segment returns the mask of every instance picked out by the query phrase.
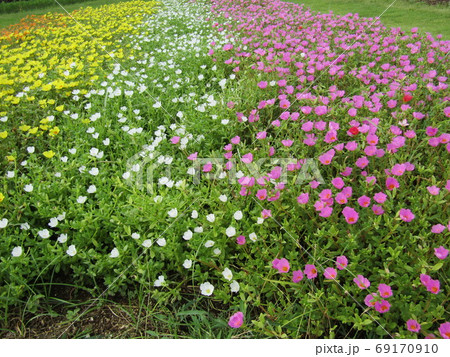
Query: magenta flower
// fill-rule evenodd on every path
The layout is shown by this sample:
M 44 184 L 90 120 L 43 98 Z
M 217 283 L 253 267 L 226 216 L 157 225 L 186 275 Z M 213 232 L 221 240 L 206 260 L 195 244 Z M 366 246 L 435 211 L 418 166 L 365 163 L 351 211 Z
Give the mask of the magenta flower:
M 328 267 L 324 270 L 324 276 L 327 280 L 328 279 L 334 280 L 337 276 L 337 272 L 334 268 Z
M 345 207 L 342 212 L 348 224 L 354 224 L 358 221 L 359 217 L 359 216 L 358 212 L 354 210 L 355 209 L 349 207 Z
M 292 146 L 293 142 L 292 140 L 282 140 L 281 142 L 283 146 L 288 147 Z
M 240 137 L 238 136 L 236 136 L 232 138 L 231 141 L 232 144 L 236 144 L 236 145 L 240 143 Z
M 261 81 L 257 84 L 260 89 L 263 89 L 267 87 L 268 83 L 267 81 Z
M 373 197 L 373 198 L 376 202 L 381 204 L 385 202 L 387 198 L 387 195 L 382 192 L 380 192 L 376 193 Z
M 265 209 L 263 209 L 261 213 L 262 217 L 263 218 L 265 219 L 270 217 L 272 216 L 271 214 L 271 210 Z
M 366 157 L 362 157 L 358 159 L 357 158 L 356 164 L 355 162 L 356 166 L 357 166 L 362 169 L 366 167 L 369 163 L 369 161 Z
M 308 279 L 312 279 L 316 277 L 317 277 L 317 270 L 315 266 L 316 265 L 306 265 L 304 271 L 304 272 L 307 276 Z
M 384 213 L 384 209 L 380 206 L 376 205 L 373 205 L 372 208 L 373 213 L 376 215 L 382 215 Z
M 267 136 L 267 132 L 265 131 L 261 131 L 263 132 L 258 132 L 256 136 L 257 139 L 265 139 Z
M 331 162 L 334 156 L 335 152 L 335 150 L 331 149 L 331 150 L 327 152 L 320 156 L 319 155 L 319 160 L 322 164 L 327 165 L 329 165 Z
M 340 204 L 346 204 L 348 202 L 347 197 L 343 192 L 339 192 L 336 196 L 335 198 L 337 203 L 338 202 Z
M 238 328 L 242 326 L 244 318 L 244 316 L 242 312 L 237 312 L 231 316 L 229 320 L 228 325 L 233 328 Z
M 384 300 L 380 300 L 375 303 L 375 309 L 380 313 L 385 313 L 389 311 L 390 309 L 390 304 L 388 301 Z
M 398 176 L 402 176 L 406 169 L 406 166 L 403 164 L 396 164 L 392 167 L 391 171 L 393 175 Z
M 261 189 L 257 191 L 256 196 L 259 200 L 265 200 L 267 196 L 267 190 L 265 189 Z
M 331 181 L 331 182 L 334 187 L 338 189 L 342 189 L 344 186 L 345 185 L 343 179 L 339 177 L 335 178 Z
M 439 195 L 440 190 L 441 189 L 436 186 L 431 186 L 427 187 L 428 192 L 432 195 Z
M 329 189 L 324 189 L 319 193 L 319 197 L 321 201 L 324 201 L 330 199 L 332 196 L 332 191 Z
M 365 196 L 362 196 L 358 198 L 358 204 L 362 207 L 368 207 L 370 205 L 371 199 L 369 197 Z
M 425 287 L 428 289 L 426 290 L 434 294 L 438 294 L 440 291 L 440 282 L 441 281 L 437 280 L 430 279 L 425 285 Z
M 240 245 L 244 245 L 246 243 L 246 239 L 245 236 L 241 235 L 237 237 L 236 240 L 237 244 Z
M 272 267 L 278 270 L 279 273 L 285 273 L 289 272 L 290 269 L 290 265 L 288 260 L 284 258 L 280 259 L 276 259 L 272 261 Z
M 400 217 L 403 221 L 408 222 L 412 221 L 415 217 L 411 210 L 407 209 L 400 209 L 399 214 Z
M 300 282 L 303 278 L 303 272 L 300 270 L 295 270 L 297 271 L 293 271 L 293 275 L 292 280 L 294 283 Z
M 448 256 L 449 252 L 450 251 L 446 249 L 442 246 L 438 247 L 440 248 L 434 248 L 435 254 L 436 257 L 440 259 L 444 259 Z
M 188 160 L 193 161 L 195 161 L 197 158 L 198 152 L 194 152 L 196 153 L 191 154 L 188 156 Z
M 420 331 L 421 327 L 421 325 L 416 321 L 418 320 L 410 319 L 406 322 L 407 329 L 409 330 L 409 331 L 418 333 Z
M 248 154 L 243 155 L 241 159 L 242 162 L 246 164 L 248 164 L 252 162 L 253 160 L 253 155 L 250 153 L 246 153 Z
M 435 224 L 437 225 L 433 225 L 431 229 L 431 232 L 434 233 L 438 234 L 443 232 L 446 228 L 444 225 L 440 224 Z
M 423 285 L 426 286 L 431 279 L 432 278 L 428 275 L 424 274 L 420 274 L 420 280 Z
M 379 284 L 378 286 L 378 290 L 381 297 L 386 298 L 390 297 L 393 295 L 391 287 L 385 284 Z
M 370 294 L 369 294 L 365 297 L 364 302 L 368 307 L 374 307 L 376 302 L 375 300 L 377 296 L 377 294 L 376 293 L 372 293 Z
M 398 182 L 395 178 L 389 177 L 386 180 L 386 186 L 388 190 L 392 190 L 399 187 L 399 183 Z
M 212 163 L 210 162 L 206 163 L 208 164 L 203 165 L 202 171 L 205 172 L 210 172 L 212 169 Z
M 336 259 L 336 265 L 339 270 L 342 270 L 346 268 L 348 264 L 348 260 L 346 256 L 338 256 Z
M 308 203 L 309 198 L 309 194 L 307 193 L 304 193 L 300 194 L 297 198 L 298 203 L 300 204 L 304 204 Z
M 450 339 L 450 322 L 444 322 L 446 323 L 442 323 L 438 329 L 443 339 Z
M 170 139 L 170 140 L 172 144 L 177 144 L 178 142 L 179 144 L 180 138 L 179 136 L 175 136 Z
M 370 281 L 362 275 L 358 275 L 357 277 L 352 280 L 357 284 L 357 285 L 359 288 L 363 290 L 369 287 L 370 285 Z

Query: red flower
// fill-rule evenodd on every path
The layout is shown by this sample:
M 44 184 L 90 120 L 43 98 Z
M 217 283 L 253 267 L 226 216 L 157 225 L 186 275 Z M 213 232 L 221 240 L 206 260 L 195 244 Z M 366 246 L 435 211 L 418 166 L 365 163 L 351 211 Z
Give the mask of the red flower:
M 406 103 L 412 100 L 413 98 L 411 95 L 407 94 L 406 93 L 403 97 L 403 101 Z
M 349 131 L 352 135 L 356 135 L 360 132 L 359 131 L 358 127 L 354 126 L 350 128 Z

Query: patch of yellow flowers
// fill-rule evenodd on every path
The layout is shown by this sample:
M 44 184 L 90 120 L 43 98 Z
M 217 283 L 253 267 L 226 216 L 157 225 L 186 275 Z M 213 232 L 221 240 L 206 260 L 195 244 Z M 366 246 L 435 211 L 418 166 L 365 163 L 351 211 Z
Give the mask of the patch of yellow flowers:
M 38 108 L 51 107 L 59 112 L 65 108 L 62 102 L 75 89 L 79 89 L 81 94 L 86 94 L 89 87 L 95 82 L 108 63 L 113 63 L 133 54 L 130 46 L 119 41 L 127 34 L 136 34 L 136 24 L 141 23 L 144 17 L 155 12 L 158 2 L 138 0 L 108 5 L 97 8 L 88 7 L 74 12 L 67 16 L 48 14 L 48 26 L 28 29 L 18 34 L 16 32 L 0 36 L 0 116 L 14 117 L 19 112 L 24 112 L 22 107 L 29 108 L 32 113 Z M 19 131 L 37 134 L 39 128 L 33 124 L 37 117 L 17 124 Z M 0 141 L 6 139 L 13 123 L 9 121 L 4 123 L 0 122 Z M 61 129 L 41 123 L 41 131 L 49 130 L 49 136 L 56 136 Z

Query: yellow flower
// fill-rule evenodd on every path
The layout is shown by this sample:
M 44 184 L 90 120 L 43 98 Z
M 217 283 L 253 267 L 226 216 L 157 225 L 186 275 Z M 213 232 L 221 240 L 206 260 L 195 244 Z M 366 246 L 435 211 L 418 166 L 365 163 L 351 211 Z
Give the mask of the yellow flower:
M 10 162 L 15 161 L 15 157 L 10 155 L 5 157 L 8 158 L 6 159 Z
M 29 130 L 30 135 L 31 134 L 36 134 L 39 128 L 37 127 L 35 127 Z
M 2 131 L 4 132 L 0 132 L 0 137 L 1 139 L 5 139 L 8 135 L 8 132 L 6 131 Z
M 45 118 L 39 121 L 41 122 L 39 123 L 43 124 L 47 124 L 49 122 L 48 118 Z
M 28 125 L 23 125 L 19 126 L 19 128 L 20 130 L 25 132 L 26 131 L 27 131 L 32 127 Z
M 48 130 L 49 126 L 47 125 L 40 125 L 41 130 L 45 131 Z
M 43 152 L 43 154 L 45 157 L 50 159 L 51 158 L 55 155 L 55 154 L 56 153 L 51 150 Z
M 59 105 L 61 106 L 57 106 L 55 109 L 59 112 L 62 112 L 64 109 L 64 105 Z
M 90 123 L 90 119 L 82 119 L 82 123 L 85 124 L 89 124 Z
M 56 125 L 55 128 L 54 126 L 51 130 L 50 128 L 49 135 L 51 136 L 55 136 L 55 135 L 59 134 L 60 130 Z
M 46 84 L 44 85 L 40 88 L 44 91 L 50 91 L 52 87 L 52 85 L 50 84 Z
M 0 202 L 2 202 L 4 200 L 5 196 L 0 192 Z

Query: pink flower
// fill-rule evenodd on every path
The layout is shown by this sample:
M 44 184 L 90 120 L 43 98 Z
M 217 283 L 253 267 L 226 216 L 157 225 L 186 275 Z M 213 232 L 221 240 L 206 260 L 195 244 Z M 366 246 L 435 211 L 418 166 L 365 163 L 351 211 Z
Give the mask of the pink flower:
M 231 316 L 229 320 L 228 325 L 233 328 L 238 328 L 242 326 L 244 320 L 244 316 L 242 312 L 237 312 Z
M 407 209 L 400 209 L 399 214 L 400 217 L 403 221 L 408 222 L 412 221 L 415 217 L 411 210 Z
M 420 279 L 421 283 L 425 286 L 428 284 L 431 279 L 432 278 L 428 275 L 424 274 L 420 274 Z
M 345 193 L 341 192 L 339 192 L 336 196 L 335 198 L 337 203 L 338 202 L 340 204 L 344 204 L 348 202 Z
M 342 270 L 346 268 L 348 264 L 348 260 L 346 256 L 338 256 L 336 259 L 336 265 L 339 270 Z
M 330 216 L 331 216 L 332 212 L 333 212 L 333 208 L 329 206 L 324 207 L 321 211 L 320 210 L 319 216 L 326 218 Z
M 446 323 L 442 323 L 438 329 L 443 339 L 450 339 L 450 322 L 444 322 Z
M 256 196 L 259 200 L 265 200 L 267 196 L 267 191 L 266 189 L 262 189 L 257 191 Z
M 327 114 L 328 110 L 326 106 L 319 106 L 315 108 L 315 113 L 320 116 L 326 114 Z
M 438 280 L 434 280 L 430 278 L 430 279 L 425 285 L 426 288 L 428 289 L 426 290 L 434 294 L 438 294 L 440 291 L 440 281 Z
M 380 294 L 381 297 L 386 298 L 390 297 L 393 295 L 391 287 L 385 284 L 379 284 L 378 286 L 378 290 Z
M 386 180 L 386 186 L 388 190 L 392 190 L 399 187 L 399 183 L 398 182 L 395 178 L 389 177 Z
M 312 279 L 316 277 L 317 277 L 317 270 L 315 266 L 316 265 L 306 265 L 304 271 L 304 272 L 307 276 L 308 279 Z
M 438 130 L 439 129 L 429 126 L 426 129 L 426 134 L 429 136 L 433 136 L 437 134 Z
M 267 135 L 267 132 L 265 131 L 261 131 L 263 132 L 258 132 L 256 136 L 257 139 L 265 139 Z
M 261 213 L 262 217 L 263 218 L 265 219 L 272 216 L 271 214 L 271 210 L 265 209 L 263 209 Z
M 198 152 L 194 152 L 196 153 L 191 154 L 188 156 L 188 160 L 195 161 L 197 158 Z
M 252 153 L 248 153 L 244 155 L 243 155 L 241 159 L 241 160 L 243 163 L 248 164 L 252 162 L 253 161 L 253 157 Z
M 303 194 L 299 194 L 301 195 L 297 197 L 297 200 L 299 204 L 304 204 L 308 203 L 309 198 L 309 194 L 307 193 L 301 193 Z
M 268 83 L 267 81 L 261 81 L 257 84 L 260 89 L 263 89 L 267 87 Z
M 373 293 L 369 294 L 365 297 L 364 302 L 368 307 L 374 307 L 376 302 L 375 301 L 377 294 L 376 293 Z
M 245 236 L 241 235 L 237 237 L 236 240 L 237 244 L 240 245 L 244 245 L 246 243 L 246 239 Z
M 203 165 L 203 167 L 202 171 L 205 172 L 210 172 L 212 169 L 212 163 L 210 162 L 206 163 L 208 164 Z
M 327 152 L 320 156 L 319 155 L 319 160 L 322 164 L 327 165 L 329 165 L 331 162 L 334 156 L 335 152 L 335 150 L 331 149 L 331 150 Z
M 373 213 L 376 215 L 382 215 L 384 213 L 384 209 L 380 206 L 376 205 L 373 205 L 372 208 Z
M 357 277 L 352 280 L 357 284 L 357 285 L 359 288 L 363 290 L 369 287 L 370 285 L 370 281 L 362 275 L 358 275 Z
M 385 313 L 389 311 L 390 309 L 390 304 L 388 301 L 384 300 L 380 300 L 375 303 L 375 309 L 380 313 Z
M 293 275 L 292 280 L 294 283 L 300 282 L 303 278 L 303 272 L 300 270 L 295 270 L 297 271 L 293 271 Z
M 444 231 L 446 227 L 444 225 L 440 224 L 435 224 L 437 225 L 433 225 L 431 229 L 431 232 L 434 233 L 438 234 L 443 232 Z
M 427 188 L 428 192 L 432 195 L 438 195 L 440 191 L 440 190 L 441 189 L 436 186 L 430 186 L 428 187 Z
M 434 248 L 435 254 L 436 257 L 440 259 L 444 259 L 448 256 L 449 252 L 450 251 L 446 249 L 442 246 L 441 246 L 437 248 Z
M 292 140 L 282 140 L 281 142 L 283 146 L 288 147 L 292 146 L 293 142 Z
M 395 164 L 391 170 L 392 174 L 396 176 L 402 176 L 406 169 L 406 166 L 403 164 Z
M 332 196 L 332 191 L 329 189 L 324 189 L 319 193 L 319 197 L 321 201 L 324 201 L 330 199 Z
M 331 181 L 331 182 L 335 188 L 340 189 L 342 189 L 344 186 L 345 185 L 343 179 L 339 177 L 335 178 Z
M 358 204 L 362 207 L 368 207 L 370 205 L 371 199 L 369 197 L 365 196 L 362 196 L 358 198 Z
M 281 273 L 285 273 L 289 272 L 290 268 L 290 265 L 287 259 L 283 258 L 281 259 L 277 259 L 273 260 L 272 265 L 272 267 L 278 270 L 280 274 Z
M 356 166 L 357 166 L 362 169 L 366 167 L 369 163 L 369 161 L 366 157 L 362 157 L 358 159 L 357 158 L 356 164 L 355 162 Z
M 345 207 L 342 212 L 344 216 L 346 221 L 350 224 L 354 224 L 358 221 L 359 217 L 359 216 L 358 212 L 354 210 L 355 209 L 349 207 Z
M 385 202 L 387 198 L 387 195 L 382 192 L 381 192 L 374 194 L 374 197 L 373 197 L 376 202 L 381 204 Z
M 337 271 L 333 268 L 329 267 L 327 267 L 324 272 L 324 277 L 327 279 L 335 279 L 337 275 Z
M 240 137 L 238 136 L 236 136 L 232 138 L 231 141 L 232 144 L 239 144 L 240 142 Z
M 172 144 L 177 144 L 178 142 L 179 144 L 180 138 L 179 136 L 175 136 L 170 139 L 170 140 Z
M 409 319 L 406 323 L 407 328 L 409 331 L 418 333 L 420 331 L 421 327 L 421 326 L 417 321 L 413 319 Z

